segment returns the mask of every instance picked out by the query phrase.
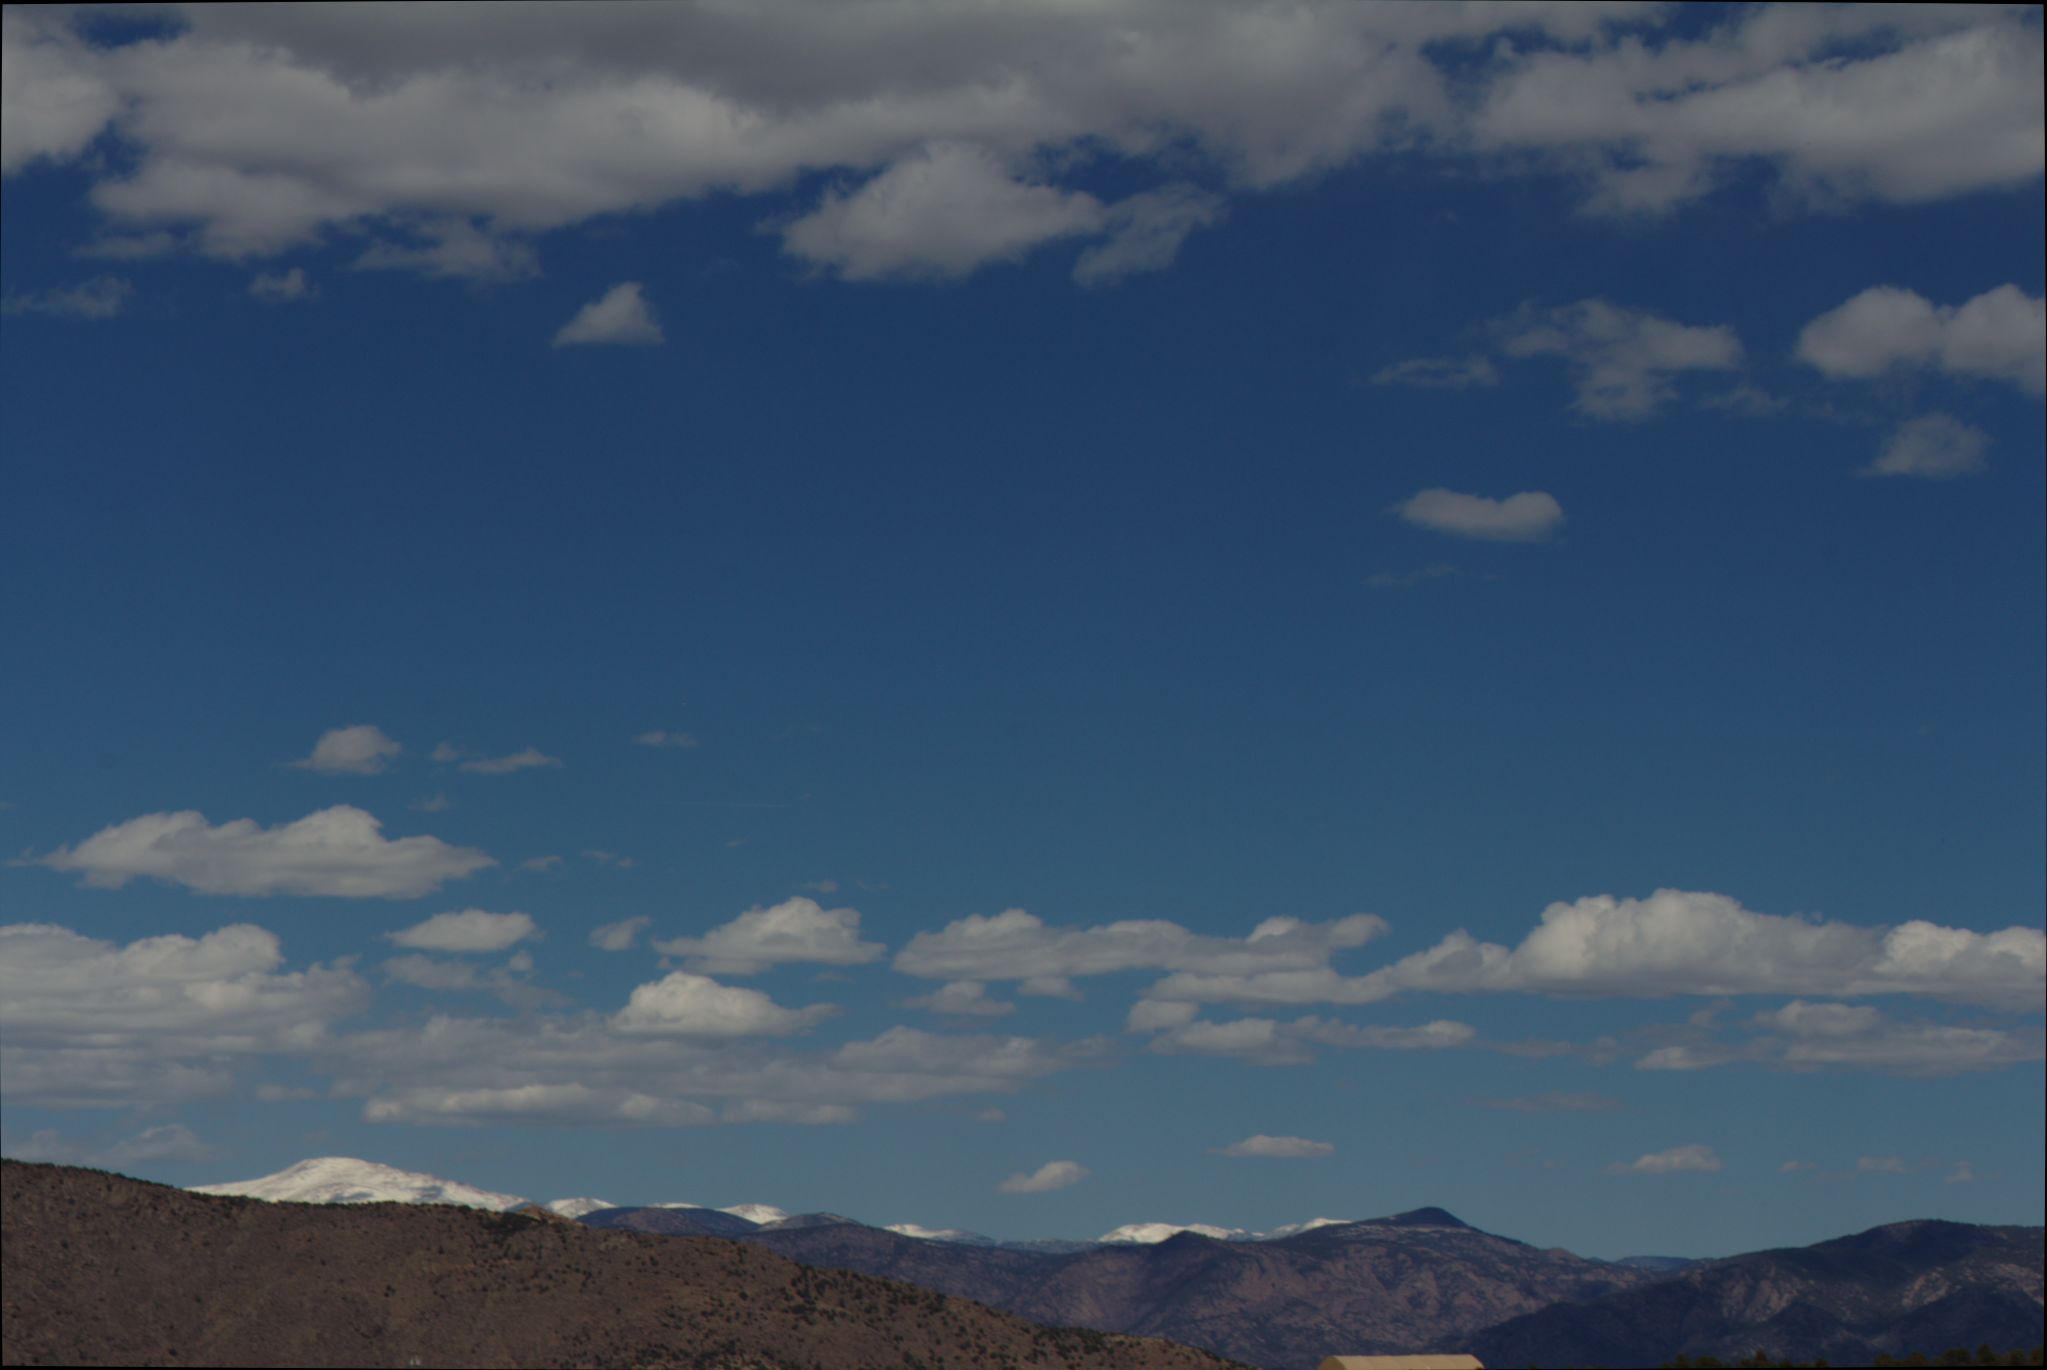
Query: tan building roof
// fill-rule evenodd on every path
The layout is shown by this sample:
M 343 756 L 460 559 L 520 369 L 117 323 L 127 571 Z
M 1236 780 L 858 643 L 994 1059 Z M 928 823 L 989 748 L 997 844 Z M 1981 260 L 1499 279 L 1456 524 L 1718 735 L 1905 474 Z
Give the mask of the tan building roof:
M 1328 1356 L 1320 1364 L 1317 1370 L 1485 1370 L 1482 1364 L 1476 1357 L 1463 1353 L 1427 1355 L 1361 1356 Z

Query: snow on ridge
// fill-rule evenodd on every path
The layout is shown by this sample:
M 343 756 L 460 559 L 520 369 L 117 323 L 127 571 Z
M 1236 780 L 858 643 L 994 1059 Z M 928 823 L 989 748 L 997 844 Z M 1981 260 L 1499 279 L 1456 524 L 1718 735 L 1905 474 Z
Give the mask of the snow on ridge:
M 589 1197 L 554 1199 L 543 1206 L 547 1209 L 561 1216 L 573 1219 L 577 1219 L 590 1213 L 618 1206 L 605 1200 Z
M 1318 1217 L 1304 1222 L 1284 1225 L 1255 1235 L 1255 1240 L 1274 1240 L 1330 1226 L 1348 1225 L 1353 1220 Z
M 948 1242 L 957 1244 L 988 1245 L 994 1244 L 990 1239 L 979 1234 L 960 1229 L 930 1229 L 913 1223 L 889 1224 L 883 1229 L 892 1233 L 921 1240 Z
M 1182 1233 L 1190 1233 L 1219 1240 L 1242 1239 L 1250 1235 L 1242 1229 L 1224 1228 L 1203 1224 L 1176 1224 L 1149 1222 L 1128 1224 L 1116 1228 L 1095 1239 L 1099 1243 L 1158 1244 Z
M 437 1203 L 504 1211 L 527 1203 L 524 1197 L 485 1190 L 434 1176 L 352 1158 L 324 1157 L 302 1161 L 273 1174 L 254 1179 L 191 1187 L 192 1192 L 261 1199 L 276 1202 L 331 1203 L 395 1202 L 423 1204 Z
M 785 1210 L 771 1205 L 747 1203 L 743 1203 L 719 1209 L 718 1211 L 762 1225 L 783 1221 L 790 1216 Z

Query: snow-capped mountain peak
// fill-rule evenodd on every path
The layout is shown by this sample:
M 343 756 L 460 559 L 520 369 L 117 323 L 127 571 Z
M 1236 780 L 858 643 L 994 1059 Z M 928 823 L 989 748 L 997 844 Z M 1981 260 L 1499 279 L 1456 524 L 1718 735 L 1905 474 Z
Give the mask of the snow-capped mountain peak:
M 1176 1224 L 1149 1222 L 1122 1225 L 1097 1238 L 1098 1243 L 1157 1244 L 1181 1233 L 1189 1232 L 1218 1240 L 1242 1239 L 1250 1235 L 1244 1229 L 1224 1228 L 1203 1224 Z
M 304 1160 L 274 1174 L 249 1180 L 191 1187 L 198 1193 L 256 1198 L 277 1202 L 344 1203 L 388 1202 L 449 1204 L 504 1211 L 528 1202 L 522 1196 L 493 1192 L 434 1176 L 352 1158 L 326 1157 Z
M 561 1198 L 548 1202 L 545 1206 L 548 1210 L 566 1218 L 577 1219 L 594 1212 L 618 1206 L 604 1200 L 592 1197 Z
M 769 1224 L 783 1221 L 790 1217 L 789 1213 L 778 1207 L 763 1204 L 743 1203 L 719 1209 L 719 1211 L 765 1226 Z

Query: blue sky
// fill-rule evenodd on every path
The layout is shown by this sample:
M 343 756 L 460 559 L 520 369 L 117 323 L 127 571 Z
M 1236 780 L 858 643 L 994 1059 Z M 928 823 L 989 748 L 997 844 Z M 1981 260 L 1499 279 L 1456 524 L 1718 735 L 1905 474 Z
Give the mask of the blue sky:
M 0 969 L 7 1152 L 201 1184 L 345 1153 L 541 1198 L 766 1203 L 1020 1236 L 1084 1235 L 1141 1219 L 1257 1227 L 1439 1204 L 1488 1229 L 1595 1254 L 1753 1250 L 1913 1216 L 2040 1222 L 2046 742 L 2040 23 L 2032 9 L 812 6 L 7 11 L 0 613 L 11 661 L 0 685 Z

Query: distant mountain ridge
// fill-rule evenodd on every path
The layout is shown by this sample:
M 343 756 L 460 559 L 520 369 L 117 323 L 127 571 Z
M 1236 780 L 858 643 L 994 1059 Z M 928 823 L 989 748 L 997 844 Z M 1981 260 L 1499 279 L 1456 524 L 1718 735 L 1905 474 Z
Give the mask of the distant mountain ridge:
M 523 1196 L 491 1191 L 430 1175 L 354 1158 L 326 1157 L 304 1160 L 274 1174 L 253 1179 L 190 1187 L 192 1192 L 284 1202 L 329 1203 L 441 1203 L 508 1211 L 533 1201 Z M 1140 1222 L 1122 1225 L 1089 1241 L 1065 1239 L 1011 1241 L 956 1229 L 930 1229 L 910 1223 L 888 1224 L 884 1230 L 923 1240 L 1038 1250 L 1078 1250 L 1097 1243 L 1158 1243 L 1184 1231 L 1223 1240 L 1264 1241 L 1352 1221 L 1320 1217 L 1261 1232 L 1197 1223 Z M 715 1209 L 688 1202 L 622 1206 L 591 1197 L 548 1200 L 539 1206 L 574 1220 L 614 1208 L 627 1212 L 660 1209 L 731 1215 L 740 1225 L 706 1218 L 695 1231 L 700 1235 L 729 1235 L 759 1227 L 772 1228 L 789 1223 L 858 1222 L 833 1214 L 794 1214 L 771 1204 L 743 1203 Z M 1368 1221 L 1390 1225 L 1465 1225 L 1438 1207 Z M 671 1230 L 653 1221 L 614 1219 L 598 1225 L 648 1231 Z
M 1806 1247 L 1775 1249 L 1698 1263 L 1666 1278 L 1590 1301 L 1563 1303 L 1487 1328 L 1470 1347 L 1485 1364 L 1648 1364 L 1683 1355 L 1739 1358 L 1762 1346 L 1776 1358 L 1867 1365 L 1879 1354 L 1899 1356 L 1988 1343 L 1997 1349 L 2031 1348 L 2041 1342 L 2047 1229 L 1920 1220 L 1891 1224 Z
M 810 1266 L 885 1277 L 974 1300 L 1038 1322 L 1168 1338 L 1276 1370 L 1314 1366 L 1335 1347 L 1358 1355 L 1471 1350 L 1488 1364 L 1656 1364 L 1680 1354 L 1739 1358 L 1762 1346 L 1774 1356 L 1862 1364 L 1882 1350 L 1897 1354 L 1990 1342 L 2000 1347 L 2037 1345 L 2042 1307 L 2042 1229 L 1909 1221 L 1807 1247 L 1707 1260 L 1653 1255 L 1601 1262 L 1487 1233 L 1434 1206 L 1356 1222 L 1321 1218 L 1260 1233 L 1195 1224 L 1130 1223 L 1091 1241 L 1007 1241 L 960 1230 L 873 1226 L 831 1213 L 790 1213 L 770 1205 L 601 1207 L 587 1198 L 546 1205 L 588 1227 L 625 1233 L 738 1240 Z M 356 1203 L 375 1195 L 409 1203 L 450 1202 L 509 1207 L 523 1200 L 370 1164 L 353 1178 L 326 1157 L 257 1181 L 207 1188 Z

